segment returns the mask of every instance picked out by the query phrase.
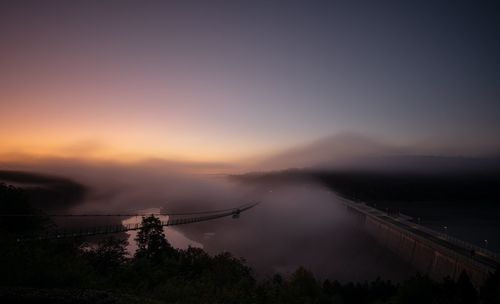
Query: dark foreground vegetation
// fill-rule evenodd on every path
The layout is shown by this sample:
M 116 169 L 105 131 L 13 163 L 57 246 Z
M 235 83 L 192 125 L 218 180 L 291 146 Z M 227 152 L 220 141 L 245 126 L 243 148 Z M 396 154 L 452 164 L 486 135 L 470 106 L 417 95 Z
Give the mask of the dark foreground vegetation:
M 23 190 L 0 184 L 0 214 L 29 213 L 38 216 L 14 218 L 0 218 L 1 241 L 0 246 L 0 303 L 500 303 L 500 271 L 496 271 L 479 291 L 473 287 L 465 273 L 456 281 L 435 282 L 424 276 L 416 276 L 399 284 L 379 279 L 371 282 L 349 283 L 316 279 L 312 273 L 301 267 L 287 276 L 275 275 L 263 280 L 256 280 L 243 260 L 226 253 L 211 256 L 201 249 L 193 248 L 178 250 L 171 247 L 167 241 L 156 217 L 143 218 L 143 226 L 136 239 L 138 246 L 136 253 L 130 258 L 126 252 L 126 241 L 118 237 L 101 239 L 92 244 L 82 240 L 15 242 L 16 234 L 40 231 L 50 228 L 51 222 L 31 208 Z

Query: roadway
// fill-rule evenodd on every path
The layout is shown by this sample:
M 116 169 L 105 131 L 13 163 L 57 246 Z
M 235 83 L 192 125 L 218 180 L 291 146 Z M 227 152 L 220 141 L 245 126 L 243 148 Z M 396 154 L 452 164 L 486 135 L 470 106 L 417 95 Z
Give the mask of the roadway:
M 357 203 L 341 198 L 340 199 L 344 204 L 380 221 L 387 223 L 403 231 L 408 232 L 418 237 L 442 247 L 466 259 L 471 260 L 491 270 L 493 272 L 500 263 L 500 259 L 497 254 L 476 246 L 432 230 L 405 219 L 390 215 L 387 213 L 369 206 L 363 203 Z

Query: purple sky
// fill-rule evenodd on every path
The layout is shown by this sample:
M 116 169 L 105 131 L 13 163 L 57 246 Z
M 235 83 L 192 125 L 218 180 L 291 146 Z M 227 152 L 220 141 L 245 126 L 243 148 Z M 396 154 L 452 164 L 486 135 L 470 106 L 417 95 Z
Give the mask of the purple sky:
M 222 1 L 133 2 L 121 1 L 14 1 L 0 5 L 0 154 L 19 157 L 58 156 L 118 159 L 162 158 L 176 161 L 231 162 L 271 153 L 347 131 L 381 137 L 395 145 L 442 142 L 461 143 L 465 153 L 479 145 L 486 154 L 498 152 L 500 123 L 500 9 L 495 1 L 421 1 L 411 4 L 395 1 L 296 2 Z

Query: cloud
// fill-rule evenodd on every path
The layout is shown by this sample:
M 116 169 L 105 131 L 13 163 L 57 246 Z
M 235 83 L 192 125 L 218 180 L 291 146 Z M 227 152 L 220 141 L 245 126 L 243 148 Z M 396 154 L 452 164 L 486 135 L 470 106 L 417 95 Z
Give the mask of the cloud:
M 83 203 L 88 190 L 84 185 L 69 178 L 44 174 L 19 171 L 0 170 L 0 182 L 24 188 L 32 205 L 37 208 L 47 211 L 58 210 L 63 210 Z
M 494 140 L 486 141 L 481 139 L 466 142 L 451 138 L 432 138 L 404 145 L 397 145 L 385 140 L 356 133 L 340 133 L 285 150 L 275 154 L 262 157 L 247 167 L 247 171 L 268 171 L 292 168 L 308 168 L 323 169 L 327 168 L 358 169 L 379 169 L 418 168 L 421 164 L 423 169 L 430 169 L 434 166 L 449 166 L 451 162 L 458 167 L 460 162 L 465 163 L 464 158 L 500 158 L 500 143 Z M 472 162 L 468 162 L 467 166 L 473 165 Z
M 98 139 L 88 139 L 79 141 L 73 143 L 62 147 L 60 150 L 63 154 L 68 155 L 81 155 L 86 157 L 90 157 L 98 155 L 110 149 L 109 145 L 103 141 Z
M 392 145 L 383 142 L 360 134 L 352 133 L 342 133 L 330 136 L 283 151 L 270 156 L 263 157 L 254 164 L 252 169 L 263 170 L 271 170 L 293 168 L 328 166 L 359 158 L 371 156 L 394 155 L 407 152 L 405 148 Z

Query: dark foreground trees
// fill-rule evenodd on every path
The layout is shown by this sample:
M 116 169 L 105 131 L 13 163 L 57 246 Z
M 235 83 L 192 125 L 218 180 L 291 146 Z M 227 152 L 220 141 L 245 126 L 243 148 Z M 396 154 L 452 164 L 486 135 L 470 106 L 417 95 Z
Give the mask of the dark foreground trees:
M 180 250 L 171 247 L 165 239 L 160 221 L 156 218 L 148 217 L 144 219 L 144 227 L 137 235 L 138 250 L 132 257 L 127 255 L 126 241 L 117 237 L 102 239 L 91 244 L 84 243 L 80 240 L 18 243 L 4 235 L 0 241 L 0 303 L 206 303 L 357 303 L 434 303 L 438 304 L 453 303 L 500 303 L 500 274 L 497 270 L 478 293 L 464 272 L 456 282 L 449 279 L 437 283 L 424 276 L 416 276 L 399 284 L 379 279 L 371 282 L 351 283 L 317 279 L 313 274 L 302 267 L 285 276 L 277 274 L 266 279 L 256 280 L 244 260 L 236 258 L 227 252 L 212 256 L 199 247 Z M 43 229 L 43 225 L 35 226 L 31 229 Z M 8 229 L 2 225 L 0 221 L 0 229 Z M 15 195 L 7 197 L 23 198 Z
M 151 215 L 142 219 L 142 224 L 135 240 L 138 248 L 135 254 L 135 258 L 143 258 L 157 260 L 161 260 L 162 257 L 166 255 L 172 255 L 175 251 L 171 245 L 168 242 L 165 237 L 162 224 L 159 218 Z

